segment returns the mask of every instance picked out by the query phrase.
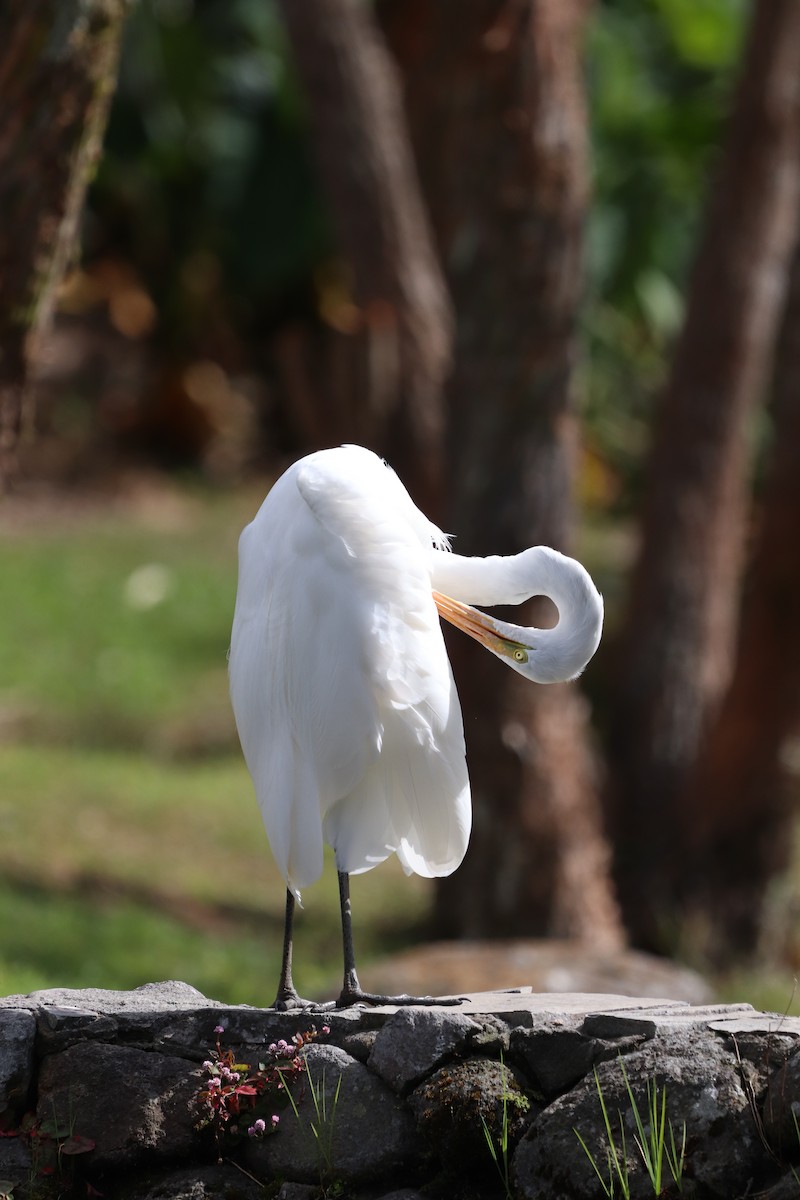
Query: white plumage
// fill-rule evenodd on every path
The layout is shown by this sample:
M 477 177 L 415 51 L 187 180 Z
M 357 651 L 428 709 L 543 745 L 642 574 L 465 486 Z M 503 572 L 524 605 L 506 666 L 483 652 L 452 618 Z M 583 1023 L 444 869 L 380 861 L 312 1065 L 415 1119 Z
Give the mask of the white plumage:
M 290 467 L 270 492 L 253 522 L 242 532 L 239 553 L 239 583 L 230 657 L 231 694 L 239 733 L 275 860 L 294 894 L 321 876 L 324 840 L 334 847 L 338 869 L 351 874 L 368 870 L 396 851 L 405 869 L 426 876 L 447 874 L 460 865 L 470 832 L 470 801 L 460 709 L 430 585 L 435 544 L 446 545 L 445 536 L 418 511 L 395 474 L 373 454 L 355 446 L 313 454 Z
M 231 695 L 237 726 L 273 853 L 289 892 L 281 997 L 300 1003 L 291 983 L 291 902 L 323 872 L 323 843 L 332 845 L 341 879 L 370 869 L 395 852 L 405 870 L 429 877 L 450 874 L 463 860 L 470 834 L 471 808 L 460 707 L 439 623 L 440 612 L 528 677 L 546 682 L 578 675 L 599 643 L 603 603 L 582 566 L 547 548 L 537 547 L 514 556 L 477 559 L 450 554 L 446 536 L 418 510 L 394 472 L 369 450 L 347 446 L 312 454 L 291 466 L 273 487 L 239 544 L 239 580 L 230 654 Z M 551 596 L 561 615 L 555 630 L 530 630 L 494 620 L 468 605 L 516 603 L 538 593 Z M 342 892 L 343 921 L 349 923 L 349 892 Z

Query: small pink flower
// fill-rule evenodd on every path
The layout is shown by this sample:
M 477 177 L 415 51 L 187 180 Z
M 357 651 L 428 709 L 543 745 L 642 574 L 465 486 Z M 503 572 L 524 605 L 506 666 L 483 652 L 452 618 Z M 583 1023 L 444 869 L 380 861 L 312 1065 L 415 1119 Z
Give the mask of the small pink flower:
M 223 1026 L 221 1025 L 217 1025 L 214 1029 L 214 1033 L 217 1034 L 221 1034 L 225 1031 Z
M 248 1135 L 251 1137 L 263 1136 L 266 1128 L 265 1121 L 260 1118 L 255 1121 L 253 1125 L 248 1128 Z
M 277 1114 L 272 1114 L 271 1121 L 273 1128 L 279 1124 L 280 1118 Z
M 330 1033 L 330 1028 L 327 1024 L 322 1026 L 322 1030 L 321 1031 L 323 1035 L 326 1035 Z

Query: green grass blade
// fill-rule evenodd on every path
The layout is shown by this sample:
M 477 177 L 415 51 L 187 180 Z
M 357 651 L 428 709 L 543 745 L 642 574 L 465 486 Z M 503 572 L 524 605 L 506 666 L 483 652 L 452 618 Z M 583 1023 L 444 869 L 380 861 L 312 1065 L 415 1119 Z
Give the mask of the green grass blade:
M 648 1113 L 648 1123 L 646 1127 L 630 1083 L 624 1062 L 620 1056 L 620 1066 L 636 1129 L 634 1139 L 655 1194 L 660 1195 L 663 1166 L 664 1148 L 664 1122 L 666 1111 L 664 1103 L 659 1117 L 657 1080 L 653 1078 L 647 1085 Z M 662 1095 L 662 1102 L 666 1099 L 665 1091 Z
M 666 1149 L 667 1162 L 673 1180 L 679 1192 L 682 1192 L 682 1179 L 685 1161 L 687 1129 L 685 1121 L 683 1122 L 680 1149 L 676 1146 L 674 1130 L 671 1120 L 668 1124 L 669 1139 Z
M 617 1113 L 621 1148 L 621 1154 L 617 1148 L 609 1114 L 596 1069 L 594 1067 L 594 1075 L 607 1141 L 606 1153 L 607 1157 L 608 1181 L 605 1180 L 594 1156 L 588 1148 L 578 1129 L 573 1129 L 579 1141 L 602 1185 L 606 1196 L 613 1196 L 615 1192 L 615 1178 L 619 1184 L 623 1200 L 630 1200 L 630 1186 L 627 1161 L 627 1148 L 624 1125 L 621 1114 Z
M 509 1121 L 508 1110 L 510 1095 L 502 1051 L 500 1057 L 502 1084 L 501 1101 L 502 1105 L 501 1126 L 499 1139 L 499 1148 L 485 1118 L 481 1115 L 481 1124 L 490 1154 L 503 1184 L 506 1200 L 512 1200 L 512 1195 L 510 1183 L 510 1168 L 508 1152 L 509 1146 Z
M 604 1195 L 610 1198 L 614 1196 L 614 1174 L 611 1168 L 610 1155 L 607 1149 L 607 1156 L 608 1180 L 605 1179 L 598 1165 L 595 1157 L 591 1151 L 577 1128 L 573 1126 L 573 1130 L 579 1142 L 603 1189 Z

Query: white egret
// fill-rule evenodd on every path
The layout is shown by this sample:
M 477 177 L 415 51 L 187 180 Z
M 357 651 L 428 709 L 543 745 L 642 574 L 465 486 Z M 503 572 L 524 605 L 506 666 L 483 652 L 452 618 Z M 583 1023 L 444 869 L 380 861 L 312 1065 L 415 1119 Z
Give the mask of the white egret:
M 386 997 L 363 993 L 358 981 L 352 939 L 349 876 L 369 870 L 395 853 L 406 872 L 431 877 L 451 874 L 463 860 L 471 829 L 471 804 L 461 712 L 438 618 L 440 613 L 527 678 L 545 684 L 578 676 L 598 646 L 603 620 L 602 599 L 583 566 L 547 547 L 534 547 L 516 555 L 472 558 L 450 553 L 447 537 L 418 510 L 396 474 L 370 451 L 353 445 L 314 453 L 293 464 L 275 484 L 239 542 L 239 577 L 230 653 L 231 696 L 239 735 L 274 857 L 287 886 L 283 961 L 275 1008 L 305 1007 L 292 982 L 292 933 L 295 901 L 323 872 L 323 842 L 333 847 L 339 880 L 344 954 L 344 985 L 337 1003 L 435 1003 L 430 997 Z M 560 616 L 553 629 L 524 628 L 491 618 L 471 605 L 517 604 L 536 594 L 550 597 Z

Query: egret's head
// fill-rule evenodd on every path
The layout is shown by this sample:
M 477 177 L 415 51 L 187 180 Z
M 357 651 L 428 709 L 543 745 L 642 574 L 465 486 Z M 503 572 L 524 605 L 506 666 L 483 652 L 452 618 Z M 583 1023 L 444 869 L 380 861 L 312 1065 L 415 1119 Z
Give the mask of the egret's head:
M 559 610 L 559 622 L 553 629 L 526 628 L 498 620 L 475 608 L 437 592 L 433 593 L 435 603 L 441 616 L 479 642 L 512 668 L 530 680 L 542 683 L 562 682 L 576 678 L 596 651 L 602 631 L 603 615 L 602 599 L 593 584 L 582 603 L 570 611 Z

